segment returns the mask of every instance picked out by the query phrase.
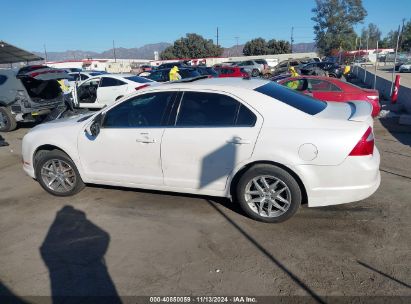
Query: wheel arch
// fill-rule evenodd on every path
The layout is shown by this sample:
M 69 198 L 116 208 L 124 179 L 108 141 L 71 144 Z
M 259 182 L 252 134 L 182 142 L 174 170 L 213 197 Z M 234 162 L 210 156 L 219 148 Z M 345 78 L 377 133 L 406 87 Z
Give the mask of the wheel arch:
M 288 167 L 282 164 L 272 161 L 267 161 L 261 160 L 263 161 L 256 161 L 249 163 L 245 165 L 235 173 L 231 180 L 229 184 L 229 193 L 231 197 L 235 197 L 235 186 L 238 182 L 241 177 L 247 170 L 256 165 L 263 164 L 272 165 L 280 168 L 284 170 L 290 174 L 297 182 L 301 190 L 302 200 L 302 204 L 307 204 L 308 202 L 308 197 L 307 193 L 306 188 L 300 177 L 292 170 Z
M 71 157 L 69 153 L 68 153 L 63 149 L 62 148 L 55 145 L 49 144 L 43 144 L 45 145 L 40 145 L 40 146 L 36 148 L 33 154 L 33 160 L 32 158 L 33 168 L 35 168 L 37 163 L 36 155 L 41 151 L 49 151 L 58 150 L 64 153 L 69 156 L 72 161 L 74 162 L 73 158 Z

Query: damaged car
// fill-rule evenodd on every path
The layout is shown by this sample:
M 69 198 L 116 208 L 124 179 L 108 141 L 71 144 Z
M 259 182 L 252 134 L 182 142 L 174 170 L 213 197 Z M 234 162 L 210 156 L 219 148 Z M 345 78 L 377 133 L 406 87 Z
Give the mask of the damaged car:
M 64 94 L 57 80 L 67 78 L 68 74 L 62 70 L 46 67 L 42 67 L 37 69 L 24 71 L 11 69 L 0 69 L 0 132 L 6 132 L 13 131 L 17 126 L 17 122 L 33 122 L 40 121 L 53 110 L 60 106 L 64 106 Z

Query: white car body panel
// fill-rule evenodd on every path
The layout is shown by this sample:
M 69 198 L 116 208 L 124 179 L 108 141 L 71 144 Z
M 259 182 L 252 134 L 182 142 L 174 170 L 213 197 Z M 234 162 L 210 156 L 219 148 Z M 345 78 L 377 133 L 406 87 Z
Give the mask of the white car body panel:
M 150 82 L 144 83 L 139 83 L 128 79 L 125 77 L 137 76 L 132 74 L 102 74 L 104 75 L 93 76 L 77 85 L 78 87 L 86 84 L 92 81 L 100 80 L 100 83 L 97 89 L 97 99 L 92 103 L 83 103 L 78 100 L 77 90 L 72 90 L 73 99 L 76 105 L 81 108 L 100 109 L 113 104 L 118 100 L 123 97 L 134 92 L 136 92 L 136 88 L 140 86 L 147 85 L 151 86 L 159 84 L 158 83 L 150 80 Z M 117 79 L 125 83 L 126 84 L 115 86 L 101 87 L 101 78 L 107 77 Z
M 119 101 L 150 92 L 173 91 L 199 91 L 216 92 L 234 97 L 258 116 L 254 127 L 201 128 L 168 126 L 156 128 L 103 129 L 95 139 L 85 134 L 86 127 L 92 122 L 92 117 L 77 123 L 79 117 L 38 125 L 23 138 L 23 149 L 24 170 L 35 179 L 33 160 L 36 150 L 43 145 L 54 145 L 69 155 L 77 167 L 84 182 L 91 183 L 227 197 L 231 196 L 231 182 L 237 173 L 248 165 L 257 162 L 277 164 L 290 171 L 303 184 L 310 207 L 338 204 L 360 200 L 369 196 L 378 188 L 380 181 L 379 165 L 380 157 L 376 146 L 373 155 L 363 156 L 347 156 L 370 125 L 368 117 L 371 111 L 364 108 L 358 108 L 358 116 L 353 115 L 353 121 L 347 120 L 350 116 L 348 104 L 330 103 L 324 111 L 314 116 L 305 113 L 252 89 L 269 82 L 262 80 L 222 79 L 207 79 L 189 83 L 170 83 L 138 91 Z M 101 111 L 110 111 L 116 103 Z

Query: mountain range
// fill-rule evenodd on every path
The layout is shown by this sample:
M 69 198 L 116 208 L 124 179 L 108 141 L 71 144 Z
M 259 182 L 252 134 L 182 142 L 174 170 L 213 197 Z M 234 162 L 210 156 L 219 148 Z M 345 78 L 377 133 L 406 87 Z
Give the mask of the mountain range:
M 161 43 L 149 44 L 135 48 L 124 48 L 120 47 L 115 49 L 116 58 L 121 59 L 154 59 L 154 52 L 156 51 L 160 53 L 171 44 L 166 42 L 159 42 Z M 113 48 L 99 53 L 99 52 L 76 50 L 70 50 L 59 52 L 47 52 L 47 61 L 55 61 L 72 60 L 88 58 L 93 58 L 97 59 L 106 58 L 114 58 Z M 316 50 L 315 43 L 299 43 L 293 45 L 293 52 L 312 52 Z M 224 48 L 223 57 L 241 56 L 244 45 L 238 45 L 228 48 Z M 41 52 L 32 52 L 40 57 L 45 57 L 45 54 Z

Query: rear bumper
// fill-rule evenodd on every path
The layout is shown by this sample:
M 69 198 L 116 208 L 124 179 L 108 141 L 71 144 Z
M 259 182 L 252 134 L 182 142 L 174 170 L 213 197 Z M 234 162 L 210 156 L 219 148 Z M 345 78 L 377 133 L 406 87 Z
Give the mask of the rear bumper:
M 349 157 L 341 164 L 337 166 L 320 166 L 306 165 L 296 166 L 296 172 L 301 177 L 306 188 L 308 200 L 308 207 L 315 207 L 342 204 L 362 200 L 372 195 L 378 189 L 381 179 L 379 168 L 380 160 L 380 155 L 376 147 L 372 156 L 353 156 Z

